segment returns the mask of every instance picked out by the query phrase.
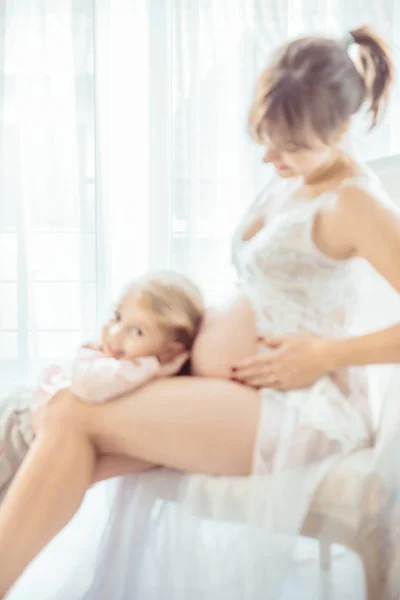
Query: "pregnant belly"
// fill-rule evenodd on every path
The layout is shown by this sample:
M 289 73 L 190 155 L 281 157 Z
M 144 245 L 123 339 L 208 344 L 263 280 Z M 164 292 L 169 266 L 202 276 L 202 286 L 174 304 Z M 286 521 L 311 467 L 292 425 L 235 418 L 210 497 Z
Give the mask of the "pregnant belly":
M 246 296 L 239 294 L 232 298 L 229 302 L 218 308 L 208 309 L 204 322 L 192 350 L 192 374 L 197 376 L 227 378 L 231 375 L 230 369 L 235 362 L 253 355 L 257 352 L 257 334 L 254 314 Z

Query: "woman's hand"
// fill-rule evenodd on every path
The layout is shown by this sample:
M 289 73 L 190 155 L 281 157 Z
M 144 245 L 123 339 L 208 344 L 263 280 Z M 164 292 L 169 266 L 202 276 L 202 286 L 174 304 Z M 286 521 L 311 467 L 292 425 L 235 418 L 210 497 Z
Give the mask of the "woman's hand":
M 259 341 L 270 350 L 242 361 L 232 367 L 232 379 L 244 384 L 257 388 L 264 387 L 282 391 L 305 388 L 309 387 L 321 377 L 332 370 L 331 353 L 332 340 L 308 335 L 265 338 Z

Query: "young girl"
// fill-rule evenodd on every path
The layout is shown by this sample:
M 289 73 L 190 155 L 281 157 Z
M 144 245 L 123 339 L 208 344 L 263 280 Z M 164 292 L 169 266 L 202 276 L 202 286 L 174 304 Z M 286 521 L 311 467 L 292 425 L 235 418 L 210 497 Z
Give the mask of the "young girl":
M 3 498 L 17 470 L 32 444 L 44 407 L 59 390 L 69 388 L 84 401 L 100 403 L 115 399 L 126 393 L 134 390 L 155 378 L 176 375 L 186 362 L 203 318 L 204 305 L 201 293 L 190 281 L 179 274 L 164 272 L 143 277 L 128 286 L 121 298 L 112 317 L 103 327 L 100 344 L 89 344 L 80 348 L 71 368 L 67 370 L 58 365 L 49 366 L 42 375 L 38 388 L 31 398 L 28 394 L 21 396 L 18 407 L 7 402 L 0 411 L 0 503 Z M 103 478 L 107 469 L 107 463 L 103 462 L 93 481 Z

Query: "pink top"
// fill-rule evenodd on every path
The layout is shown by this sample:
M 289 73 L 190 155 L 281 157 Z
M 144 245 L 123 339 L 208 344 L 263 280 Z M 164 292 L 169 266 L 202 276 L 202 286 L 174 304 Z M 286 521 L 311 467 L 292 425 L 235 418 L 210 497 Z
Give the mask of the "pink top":
M 33 395 L 32 404 L 32 411 L 36 410 L 49 401 L 54 394 L 64 388 L 70 388 L 73 393 L 83 400 L 94 403 L 102 403 L 115 399 L 124 394 L 134 390 L 156 377 L 160 366 L 159 361 L 154 356 L 138 358 L 134 361 L 118 360 L 108 356 L 99 350 L 82 347 L 79 351 L 77 357 L 69 371 L 58 365 L 51 365 L 44 371 L 40 379 L 38 387 Z

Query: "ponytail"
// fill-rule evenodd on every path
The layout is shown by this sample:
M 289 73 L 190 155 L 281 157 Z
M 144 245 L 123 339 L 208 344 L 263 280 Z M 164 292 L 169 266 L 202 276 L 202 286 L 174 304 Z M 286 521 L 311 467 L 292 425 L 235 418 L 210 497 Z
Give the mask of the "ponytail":
M 369 27 L 361 27 L 353 30 L 342 40 L 319 37 L 303 37 L 286 44 L 267 67 L 259 79 L 249 117 L 251 130 L 254 138 L 258 143 L 264 143 L 265 138 L 276 139 L 281 145 L 307 147 L 312 135 L 324 143 L 332 143 L 361 107 L 367 104 L 371 118 L 371 129 L 375 126 L 387 101 L 393 77 L 393 67 L 388 47 Z M 354 46 L 357 52 L 357 60 L 349 55 L 349 46 Z
M 378 119 L 387 103 L 390 89 L 393 79 L 393 65 L 387 44 L 368 26 L 363 26 L 350 31 L 350 40 L 358 46 L 359 52 L 357 63 L 357 67 L 364 82 L 366 99 L 369 101 L 369 111 L 372 120 L 371 129 L 377 124 Z

